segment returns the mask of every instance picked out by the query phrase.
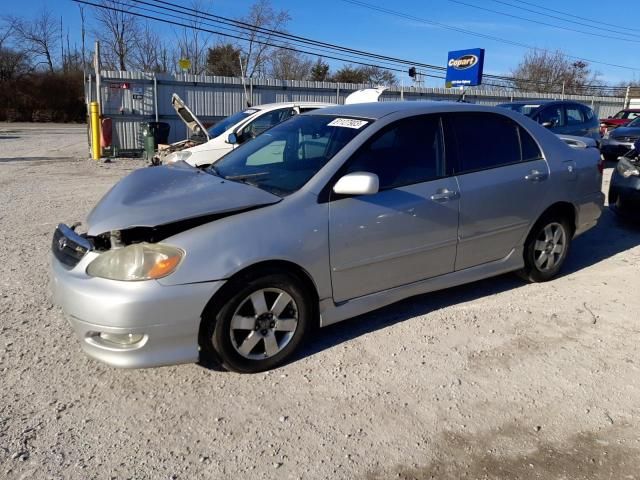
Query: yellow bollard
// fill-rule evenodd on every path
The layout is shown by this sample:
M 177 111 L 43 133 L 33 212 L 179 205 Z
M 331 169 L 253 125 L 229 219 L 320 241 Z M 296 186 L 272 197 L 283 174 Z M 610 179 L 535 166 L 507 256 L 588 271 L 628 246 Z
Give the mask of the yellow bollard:
M 92 141 L 91 143 L 92 159 L 97 160 L 101 159 L 101 149 L 100 126 L 100 113 L 99 104 L 96 102 L 90 102 L 90 117 L 91 137 Z

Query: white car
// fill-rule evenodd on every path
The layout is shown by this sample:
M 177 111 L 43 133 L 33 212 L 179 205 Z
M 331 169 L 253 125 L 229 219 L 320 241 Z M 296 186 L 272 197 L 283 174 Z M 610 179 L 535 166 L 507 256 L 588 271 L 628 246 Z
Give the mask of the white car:
M 189 143 L 179 142 L 169 147 L 170 152 L 161 159 L 163 164 L 168 164 L 183 161 L 197 167 L 208 165 L 213 163 L 240 144 L 255 137 L 267 129 L 297 114 L 303 113 L 333 105 L 329 103 L 309 102 L 294 102 L 266 104 L 248 108 L 223 119 L 207 130 L 200 121 L 175 93 L 172 97 L 172 104 L 178 114 L 196 136 L 204 136 L 205 142 L 189 147 Z M 179 150 L 182 145 L 189 148 Z
M 330 106 L 336 104 L 305 101 L 266 104 L 248 108 L 223 119 L 207 130 L 200 121 L 191 111 L 177 94 L 172 95 L 172 105 L 180 117 L 194 134 L 196 138 L 201 137 L 200 143 L 191 139 L 172 144 L 166 148 L 159 150 L 159 157 L 155 163 L 169 164 L 183 161 L 195 167 L 202 167 L 212 164 L 239 145 L 255 137 L 275 125 L 295 115 Z M 375 102 L 387 87 L 378 87 L 355 91 L 345 99 L 345 104 Z

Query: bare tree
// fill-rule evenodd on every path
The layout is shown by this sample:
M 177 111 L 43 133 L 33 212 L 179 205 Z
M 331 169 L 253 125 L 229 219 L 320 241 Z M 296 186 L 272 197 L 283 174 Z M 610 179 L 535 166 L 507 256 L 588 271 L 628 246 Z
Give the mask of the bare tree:
M 5 42 L 10 39 L 13 34 L 14 34 L 15 26 L 17 19 L 13 17 L 3 17 L 0 24 L 0 49 L 5 46 Z
M 132 56 L 138 42 L 140 31 L 140 25 L 137 17 L 130 13 L 132 6 L 131 0 L 99 0 L 102 7 L 94 7 L 94 14 L 97 25 L 93 32 L 102 45 L 102 62 L 110 68 L 126 70 L 132 60 Z
M 61 32 L 60 26 L 50 10 L 45 6 L 39 14 L 32 20 L 28 20 L 20 18 L 13 18 L 12 20 L 16 38 L 22 45 L 25 51 L 40 59 L 40 63 L 44 63 L 50 72 L 54 72 L 54 52 L 59 44 Z
M 169 50 L 168 46 L 164 43 L 159 34 L 146 22 L 140 29 L 137 45 L 131 56 L 131 63 L 134 68 L 140 71 L 161 73 L 166 72 L 170 69 Z
M 284 80 L 304 80 L 310 78 L 313 65 L 313 61 L 306 56 L 295 51 L 284 49 L 277 49 L 270 58 L 270 73 L 272 77 Z
M 276 12 L 272 6 L 270 0 L 259 0 L 253 4 L 247 17 L 242 18 L 239 20 L 252 26 L 244 35 L 246 39 L 242 46 L 243 58 L 246 74 L 249 78 L 266 76 L 269 59 L 273 52 L 274 34 L 258 30 L 262 28 L 276 31 L 285 32 L 284 28 L 290 19 L 288 12 L 283 10 Z
M 591 85 L 598 81 L 599 73 L 592 71 L 589 64 L 583 61 L 572 61 L 561 51 L 550 52 L 545 50 L 534 50 L 527 53 L 521 62 L 512 73 L 515 87 L 520 90 L 531 91 L 538 91 L 544 93 L 559 93 L 563 87 L 566 94 L 591 94 L 596 93 Z
M 192 0 L 190 8 L 196 12 L 190 14 L 189 27 L 184 27 L 178 31 L 177 36 L 178 47 L 180 58 L 190 60 L 190 66 L 187 70 L 188 73 L 199 75 L 205 73 L 207 69 L 207 56 L 212 35 L 202 30 L 203 21 L 210 8 L 210 1 L 202 0 Z

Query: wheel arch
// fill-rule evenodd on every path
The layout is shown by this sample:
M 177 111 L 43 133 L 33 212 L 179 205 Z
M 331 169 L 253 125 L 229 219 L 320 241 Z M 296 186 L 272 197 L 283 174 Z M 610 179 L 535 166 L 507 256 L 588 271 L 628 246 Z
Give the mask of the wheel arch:
M 207 303 L 201 315 L 201 319 L 199 331 L 199 338 L 202 342 L 204 320 L 207 315 L 216 312 L 223 306 L 225 301 L 231 297 L 233 293 L 235 285 L 243 281 L 256 275 L 263 275 L 273 273 L 287 273 L 297 278 L 302 284 L 310 296 L 310 300 L 314 311 L 314 324 L 319 326 L 319 298 L 317 286 L 309 273 L 299 265 L 290 261 L 284 260 L 268 260 L 256 263 L 246 267 L 232 275 L 225 283 L 211 298 Z
M 531 226 L 527 234 L 526 241 L 528 241 L 537 224 L 543 219 L 550 217 L 561 217 L 569 222 L 572 229 L 571 235 L 572 237 L 577 227 L 578 213 L 576 207 L 571 203 L 567 201 L 558 201 L 545 209 Z

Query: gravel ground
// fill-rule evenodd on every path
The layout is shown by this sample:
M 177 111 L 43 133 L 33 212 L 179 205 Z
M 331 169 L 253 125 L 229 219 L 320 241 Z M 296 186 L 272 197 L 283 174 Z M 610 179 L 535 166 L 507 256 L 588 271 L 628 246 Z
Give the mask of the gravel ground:
M 0 477 L 10 479 L 126 479 L 266 478 L 337 479 L 636 479 L 640 478 L 640 297 L 636 291 L 640 278 L 640 227 L 623 224 L 606 211 L 598 227 L 576 240 L 562 276 L 547 284 L 524 284 L 512 274 L 414 298 L 320 331 L 293 363 L 266 374 L 239 375 L 191 365 L 142 370 L 115 370 L 86 357 L 59 309 L 52 304 L 48 283 L 49 245 L 55 223 L 80 221 L 113 183 L 143 162 L 123 159 L 108 165 L 87 160 L 84 126 L 3 124 L 0 135 Z

